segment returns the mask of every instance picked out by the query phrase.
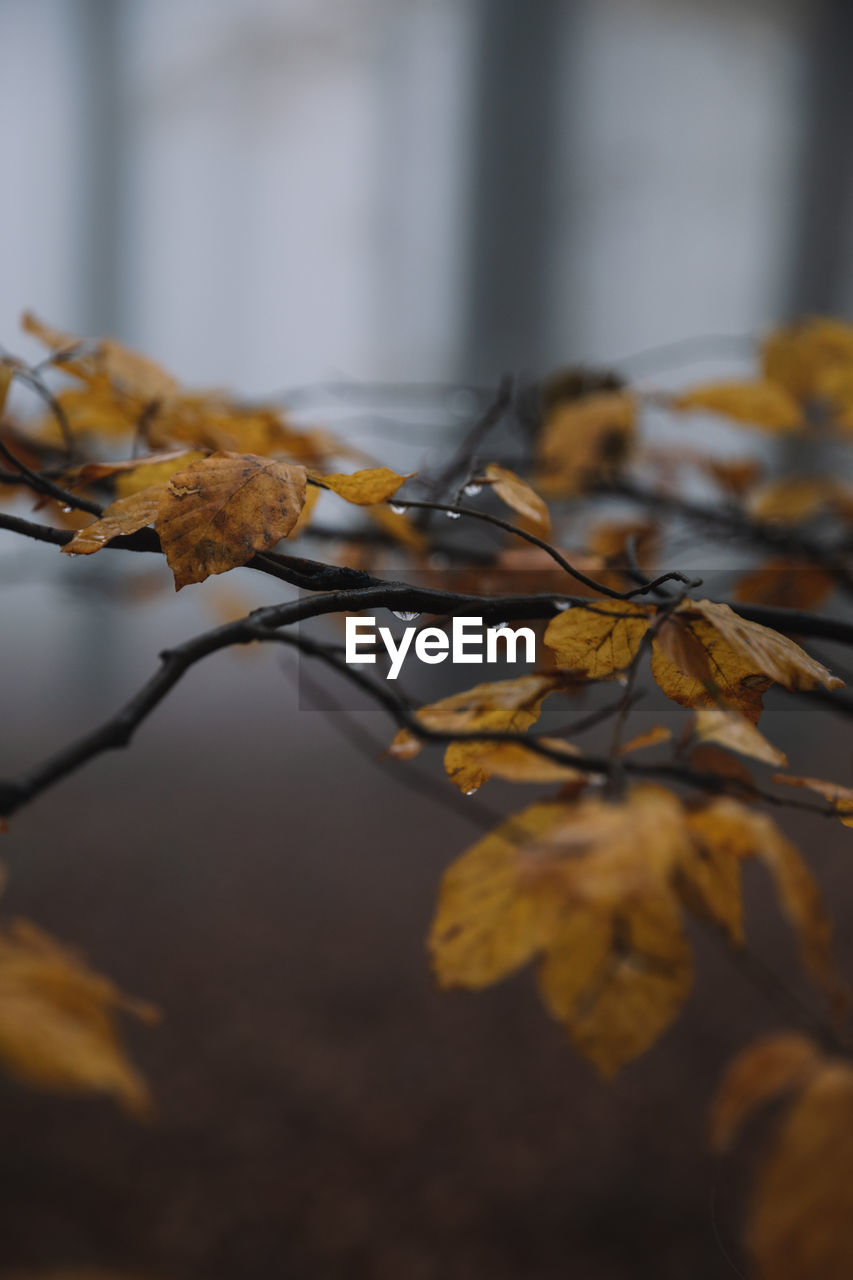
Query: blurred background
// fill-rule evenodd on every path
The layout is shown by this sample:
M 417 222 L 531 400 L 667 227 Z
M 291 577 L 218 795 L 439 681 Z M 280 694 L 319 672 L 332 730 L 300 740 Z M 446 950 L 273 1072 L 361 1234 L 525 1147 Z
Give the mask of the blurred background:
M 0 0 L 0 117 L 3 121 L 0 281 L 0 343 L 26 356 L 36 351 L 17 331 L 23 307 L 79 334 L 112 334 L 150 354 L 188 383 L 231 386 L 252 397 L 330 382 L 478 382 L 587 360 L 665 378 L 742 360 L 745 336 L 795 312 L 852 312 L 853 8 L 842 0 L 180 0 Z M 395 786 L 373 759 L 391 730 L 374 711 L 347 721 L 305 709 L 277 658 L 220 655 L 193 673 L 142 731 L 131 753 L 100 761 L 19 815 L 5 844 L 7 912 L 31 916 L 167 1015 L 158 1031 L 132 1032 L 133 1051 L 153 1081 L 160 1115 L 143 1128 L 101 1103 L 58 1100 L 0 1083 L 0 1264 L 10 1275 L 73 1267 L 172 1280 L 511 1279 L 731 1276 L 743 1174 L 705 1156 L 703 1111 L 722 1064 L 749 1033 L 781 1021 L 700 939 L 697 992 L 686 1015 L 653 1052 L 605 1088 L 571 1052 L 537 1004 L 529 974 L 477 998 L 433 992 L 423 945 L 440 870 L 481 831 L 482 813 Z M 133 602 L 117 591 L 122 564 L 75 563 L 2 535 L 4 725 L 0 769 L 12 774 L 112 711 L 151 670 L 160 647 L 210 625 L 213 584 Z M 342 421 L 393 464 L 407 431 L 344 394 L 310 406 L 309 419 Z M 415 444 L 440 450 L 471 412 L 465 398 L 420 413 Z M 839 909 L 845 898 L 843 829 L 821 830 L 815 865 Z M 783 973 L 792 968 L 791 941 L 767 906 L 752 911 L 756 944 Z M 837 770 L 838 747 L 819 720 L 808 773 Z M 248 608 L 279 596 L 249 573 L 236 576 Z M 782 711 L 769 717 L 767 734 L 782 747 L 800 731 Z M 519 798 L 496 782 L 487 802 L 498 812 Z

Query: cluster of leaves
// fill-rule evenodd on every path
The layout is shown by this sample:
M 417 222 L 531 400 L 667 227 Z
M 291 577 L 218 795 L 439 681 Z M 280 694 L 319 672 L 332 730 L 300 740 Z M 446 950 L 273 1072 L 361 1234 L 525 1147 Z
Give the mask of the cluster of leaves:
M 811 611 L 853 592 L 853 489 L 838 473 L 768 477 L 760 457 L 716 455 L 688 443 L 662 451 L 644 430 L 648 418 L 663 414 L 690 435 L 696 414 L 808 444 L 853 444 L 853 327 L 819 318 L 773 332 L 760 346 L 755 378 L 690 386 L 676 394 L 630 387 L 614 374 L 571 370 L 537 388 L 536 405 L 504 382 L 440 473 L 399 474 L 326 431 L 297 424 L 280 405 L 245 404 L 222 392 L 186 391 L 169 373 L 112 340 L 87 343 L 26 316 L 24 325 L 49 352 L 38 366 L 8 356 L 0 362 L 0 410 L 16 382 L 40 396 L 44 412 L 24 415 L 8 406 L 0 428 L 0 528 L 82 555 L 118 550 L 164 555 L 177 590 L 245 565 L 303 593 L 228 622 L 167 651 L 152 678 L 117 715 L 22 777 L 0 783 L 0 814 L 9 816 L 70 772 L 127 739 L 194 662 L 230 645 L 272 641 L 292 646 L 367 690 L 398 725 L 386 754 L 406 771 L 425 746 L 442 744 L 448 780 L 468 796 L 494 778 L 552 789 L 485 834 L 445 872 L 428 946 L 440 985 L 480 989 L 535 961 L 541 998 L 580 1052 L 607 1078 L 650 1047 L 674 1021 L 689 995 L 694 960 L 685 921 L 698 921 L 736 955 L 748 955 L 740 867 L 748 859 L 764 864 L 818 994 L 823 1048 L 793 1032 L 749 1049 L 732 1067 L 714 1107 L 714 1141 L 728 1145 L 746 1115 L 773 1096 L 796 1095 L 756 1184 L 748 1230 L 749 1245 L 762 1277 L 847 1277 L 853 1268 L 849 1231 L 853 1072 L 845 1046 L 849 995 L 832 955 L 830 919 L 805 859 L 766 810 L 788 804 L 853 827 L 853 786 L 787 771 L 788 759 L 758 728 L 765 696 L 774 689 L 851 714 L 840 679 L 801 645 L 819 637 L 853 645 L 853 623 Z M 114 1022 L 117 1009 L 153 1017 L 28 924 L 0 933 L 0 1061 L 37 1086 L 107 1091 L 138 1112 L 149 1105 L 145 1086 L 119 1046 Z M 481 684 L 419 708 L 376 678 L 342 662 L 337 644 L 292 624 L 370 608 L 442 624 L 461 612 L 542 625 L 543 669 Z M 737 541 L 760 555 L 728 601 L 710 599 L 678 569 L 649 577 L 672 525 Z M 647 668 L 660 695 L 686 710 L 680 734 L 661 723 L 629 738 L 627 726 Z M 561 732 L 538 732 L 544 705 L 570 705 L 585 688 L 615 684 L 619 694 Z M 487 550 L 436 533 L 435 513 L 486 528 L 495 540 Z M 324 491 L 365 512 L 366 524 L 319 525 L 315 507 Z M 496 456 L 487 435 L 506 416 L 525 443 L 516 458 Z M 608 751 L 585 753 L 574 739 L 608 721 L 613 731 Z M 590 517 L 601 499 L 640 509 L 603 522 Z M 22 497 L 53 518 L 44 525 L 14 512 Z M 411 586 L 404 573 L 427 566 L 438 586 Z M 290 553 L 297 539 L 325 549 L 321 561 Z M 691 496 L 711 485 L 711 502 Z M 754 770 L 773 770 L 761 785 Z

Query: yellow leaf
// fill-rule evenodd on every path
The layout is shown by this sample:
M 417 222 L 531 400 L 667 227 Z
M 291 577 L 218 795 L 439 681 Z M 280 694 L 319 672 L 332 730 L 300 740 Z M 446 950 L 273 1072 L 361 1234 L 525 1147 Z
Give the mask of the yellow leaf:
M 697 740 L 715 742 L 739 753 L 770 764 L 779 765 L 788 763 L 785 754 L 770 743 L 760 732 L 751 721 L 734 710 L 719 707 L 699 708 L 695 714 L 693 734 Z
M 758 1280 L 848 1280 L 853 1273 L 853 1141 L 853 1072 L 846 1064 L 830 1061 L 813 1075 L 785 1117 L 762 1166 L 754 1188 L 747 1227 L 747 1243 L 756 1263 Z
M 636 426 L 636 403 L 629 394 L 619 391 L 603 391 L 575 400 L 558 400 L 547 413 L 539 443 L 539 488 L 547 494 L 569 496 L 579 492 L 590 485 L 614 477 L 627 461 L 633 444 Z
M 143 489 L 154 486 L 163 487 L 172 475 L 204 457 L 200 451 L 174 451 L 164 455 L 152 455 L 136 460 L 135 465 L 129 464 L 123 467 L 116 477 L 116 492 L 122 497 L 129 496 Z
M 163 494 L 155 525 L 178 589 L 246 563 L 258 552 L 269 550 L 294 527 L 305 501 L 306 475 L 303 467 L 252 455 L 219 452 L 193 463 L 170 478 Z
M 821 1055 L 813 1041 L 799 1033 L 781 1033 L 761 1038 L 740 1053 L 728 1067 L 712 1105 L 710 1123 L 712 1145 L 720 1152 L 728 1149 L 752 1113 L 792 1091 L 801 1089 L 815 1073 L 821 1062 Z
M 571 767 L 526 748 L 522 743 L 487 741 L 450 743 L 445 754 L 444 763 L 448 776 L 464 794 L 471 794 L 492 776 L 515 782 L 541 783 L 577 781 L 585 783 L 586 775 Z M 550 749 L 570 756 L 577 753 L 577 748 L 559 739 L 544 737 L 538 740 Z
M 371 506 L 387 501 L 413 473 L 401 475 L 385 467 L 361 470 L 350 475 L 342 474 L 318 474 L 316 478 L 318 482 L 351 503 L 364 506 Z
M 791 690 L 810 689 L 819 684 L 830 690 L 844 686 L 844 681 L 833 675 L 791 640 L 772 629 L 742 618 L 725 604 L 704 600 L 689 603 L 686 607 L 697 611 L 708 620 L 729 645 L 747 659 L 751 659 L 764 674 Z
M 719 925 L 733 942 L 740 945 L 744 942 L 743 915 L 740 863 L 745 856 L 750 856 L 752 847 L 741 840 L 741 807 L 727 798 L 720 798 L 688 813 L 687 822 L 693 845 L 693 849 L 680 868 L 679 888 L 686 905 L 699 917 L 709 919 Z
M 623 756 L 634 752 L 658 745 L 671 739 L 671 730 L 663 725 L 656 725 L 632 738 L 621 747 L 619 754 Z
M 533 488 L 513 472 L 494 463 L 489 463 L 485 471 L 485 476 L 492 484 L 493 490 L 504 503 L 530 521 L 538 531 L 546 533 L 550 530 L 550 516 L 546 504 Z
M 558 667 L 585 674 L 589 679 L 609 679 L 631 665 L 650 622 L 648 611 L 642 607 L 626 602 L 607 600 L 561 612 L 549 622 L 544 637 L 545 643 L 553 650 Z
M 455 861 L 444 874 L 440 889 L 437 909 L 428 942 L 437 979 L 442 987 L 483 988 L 505 977 L 530 960 L 550 940 L 555 914 L 554 902 L 547 885 L 531 876 L 524 850 L 547 838 L 564 822 L 565 806 L 558 803 L 537 804 L 511 817 Z
M 853 788 L 839 784 L 810 777 L 777 774 L 771 779 L 775 783 L 795 787 L 807 788 L 818 793 L 829 803 L 835 806 L 841 821 L 845 826 L 853 827 Z
M 538 979 L 543 998 L 553 1014 L 563 1022 L 578 1049 L 606 1076 L 648 1047 L 677 1014 L 690 987 L 692 964 L 669 879 L 689 848 L 683 808 L 672 793 L 650 786 L 635 788 L 624 801 L 611 803 L 594 796 L 575 802 L 536 805 L 508 819 L 455 862 L 444 876 L 429 946 L 440 985 L 479 988 L 506 976 L 541 952 L 545 955 Z
M 615 1075 L 625 1064 L 649 1049 L 677 1016 L 686 1001 L 692 982 L 692 955 L 681 924 L 677 904 L 670 893 L 662 891 L 629 903 L 608 921 L 587 911 L 586 946 L 578 947 L 577 924 L 551 946 L 538 974 L 541 993 L 553 1016 L 565 1024 L 576 1047 L 607 1079 Z
M 409 515 L 393 511 L 387 505 L 379 504 L 366 507 L 367 514 L 387 534 L 397 543 L 415 553 L 424 553 L 428 548 L 428 542 L 424 535 L 412 522 Z
M 0 933 L 0 1060 L 11 1074 L 32 1085 L 64 1092 L 108 1092 L 132 1111 L 145 1112 L 150 1102 L 145 1082 L 127 1059 L 119 1043 L 114 1022 L 115 1013 L 121 1009 L 151 1021 L 156 1011 L 126 999 L 109 981 L 90 970 L 81 960 L 30 924 L 17 922 Z
M 836 486 L 834 481 L 824 478 L 793 476 L 767 483 L 751 492 L 747 508 L 754 517 L 766 521 L 782 521 L 789 524 L 803 523 L 822 511 L 835 498 Z
M 701 410 L 715 413 L 745 424 L 776 432 L 796 430 L 803 424 L 802 415 L 798 405 L 785 388 L 772 381 L 727 381 L 698 385 L 675 397 L 670 404 L 677 410 Z
M 2 417 L 4 410 L 9 390 L 13 381 L 14 373 L 12 366 L 4 362 L 0 361 L 0 417 Z
M 426 728 L 447 732 L 467 732 L 477 729 L 523 733 L 538 719 L 544 698 L 562 686 L 563 678 L 553 674 L 531 674 L 508 680 L 484 683 L 420 708 L 416 715 Z M 536 756 L 520 747 L 506 751 L 500 748 L 514 748 L 515 744 L 473 740 L 448 744 L 444 759 L 446 773 L 462 791 L 469 794 L 479 788 L 493 773 L 509 778 L 514 770 L 517 780 L 544 781 L 572 776 L 572 771 L 541 756 Z M 400 730 L 391 744 L 389 756 L 408 760 L 419 753 L 422 744 L 408 730 Z M 561 748 L 572 751 L 568 744 L 560 744 Z
M 65 554 L 92 554 L 100 549 L 114 538 L 131 534 L 150 524 L 156 519 L 164 489 L 161 485 L 137 492 L 128 497 L 119 499 L 106 508 L 102 517 L 77 532 L 72 540 L 61 548 Z
M 765 377 L 783 387 L 796 399 L 806 401 L 826 395 L 827 380 L 835 373 L 853 368 L 853 327 L 840 321 L 815 317 L 770 333 L 762 345 L 762 362 Z
M 774 680 L 791 689 L 809 689 L 819 683 L 830 689 L 838 687 L 844 683 L 810 657 L 796 644 L 772 629 L 744 620 L 726 605 L 705 601 L 686 601 L 675 617 L 663 626 L 654 642 L 651 668 L 656 681 L 667 695 L 683 705 L 694 707 L 721 704 L 736 708 L 754 723 L 760 718 L 762 694 Z M 680 659 L 671 646 L 667 652 L 663 645 L 668 629 L 676 623 L 690 632 L 704 654 L 708 674 L 705 678 L 686 649 Z

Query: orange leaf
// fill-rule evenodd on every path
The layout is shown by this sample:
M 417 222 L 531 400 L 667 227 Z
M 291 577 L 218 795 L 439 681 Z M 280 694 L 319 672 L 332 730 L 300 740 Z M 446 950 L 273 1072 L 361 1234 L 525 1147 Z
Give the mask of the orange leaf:
M 762 1038 L 740 1053 L 728 1067 L 713 1104 L 711 1114 L 711 1142 L 718 1151 L 728 1149 L 746 1121 L 753 1112 L 787 1093 L 801 1089 L 814 1074 L 821 1061 L 820 1051 L 808 1037 L 797 1033 L 783 1033 Z
M 550 516 L 546 504 L 533 488 L 513 472 L 494 463 L 489 463 L 485 471 L 485 477 L 492 483 L 493 491 L 511 508 L 526 518 L 540 531 L 547 533 L 550 529 Z
M 413 473 L 401 475 L 385 467 L 361 470 L 350 475 L 342 474 L 317 474 L 316 478 L 318 482 L 351 503 L 364 506 L 370 506 L 387 501 Z
M 149 488 L 113 502 L 95 522 L 78 531 L 70 542 L 61 548 L 65 554 L 94 554 L 114 538 L 131 534 L 150 524 L 156 519 L 164 487 L 160 485 Z
M 711 412 L 733 419 L 738 422 L 776 432 L 795 430 L 802 426 L 802 415 L 796 402 L 781 385 L 769 381 L 724 381 L 699 385 L 673 398 L 671 405 L 677 410 L 699 410 Z

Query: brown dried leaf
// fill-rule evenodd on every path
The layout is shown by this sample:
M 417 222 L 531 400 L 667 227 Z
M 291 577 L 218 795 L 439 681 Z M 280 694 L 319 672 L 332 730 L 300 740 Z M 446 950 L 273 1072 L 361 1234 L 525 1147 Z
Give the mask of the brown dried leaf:
M 678 1012 L 689 990 L 693 965 L 669 882 L 674 868 L 686 856 L 688 842 L 683 810 L 675 795 L 657 787 L 638 787 L 620 804 L 593 797 L 574 802 L 536 805 L 507 820 L 454 863 L 444 877 L 429 946 L 440 985 L 479 988 L 506 976 L 540 952 L 546 953 L 538 978 L 542 996 L 552 1013 L 563 1022 L 577 1047 L 607 1077 L 654 1042 Z
M 747 1244 L 756 1262 L 758 1280 L 848 1280 L 853 1273 L 853 1146 L 853 1072 L 847 1064 L 831 1061 L 815 1072 L 784 1119 L 756 1180 L 748 1219 Z
M 307 476 L 302 466 L 255 456 L 219 452 L 195 462 L 170 478 L 163 495 L 155 525 L 168 561 L 174 573 L 176 589 L 244 564 L 258 552 L 269 550 L 294 527 L 305 502 Z
M 547 494 L 567 496 L 580 492 L 590 484 L 612 477 L 619 472 L 629 457 L 634 441 L 637 411 L 633 397 L 622 391 L 601 391 L 576 400 L 558 400 L 547 413 L 539 443 L 539 488 Z
M 795 787 L 807 788 L 818 793 L 829 803 L 835 807 L 843 825 L 853 828 L 853 788 L 844 785 L 810 777 L 781 774 L 775 774 L 771 780 L 775 783 Z
M 717 707 L 699 708 L 695 713 L 693 735 L 699 741 L 715 742 L 734 751 L 769 764 L 782 765 L 788 763 L 785 754 L 770 743 L 760 732 L 751 721 L 734 710 Z
M 71 541 L 60 549 L 67 554 L 94 554 L 114 538 L 131 534 L 154 522 L 158 513 L 164 486 L 158 485 L 117 500 L 107 507 L 102 517 L 77 532 Z
M 740 578 L 735 589 L 734 596 L 739 601 L 764 604 L 769 606 L 805 610 L 813 610 L 828 598 L 835 589 L 835 581 L 830 573 L 808 562 L 798 563 L 790 558 L 780 558 L 767 561 L 763 565 Z
M 796 430 L 804 424 L 798 404 L 786 390 L 775 381 L 754 381 L 723 381 L 698 385 L 673 398 L 671 405 L 675 410 L 686 411 L 696 410 L 712 412 L 744 424 L 775 432 Z
M 513 472 L 494 463 L 489 463 L 485 471 L 485 477 L 491 482 L 493 490 L 504 503 L 530 521 L 538 532 L 547 533 L 550 529 L 550 515 L 546 504 L 530 485 Z
M 825 396 L 827 387 L 827 379 L 837 372 L 853 368 L 853 327 L 840 321 L 817 317 L 813 317 L 793 325 L 778 329 L 768 335 L 762 346 L 762 362 L 765 377 L 782 386 L 797 400 L 804 401 Z
M 630 666 L 648 629 L 649 614 L 647 609 L 629 602 L 607 600 L 561 612 L 549 622 L 543 641 L 554 651 L 557 664 L 562 668 L 582 673 L 590 679 L 609 679 Z
M 711 1143 L 717 1151 L 723 1151 L 729 1148 L 752 1113 L 790 1092 L 798 1091 L 813 1077 L 821 1062 L 821 1053 L 811 1039 L 799 1033 L 781 1033 L 761 1038 L 740 1053 L 728 1067 L 712 1105 L 710 1120 Z

